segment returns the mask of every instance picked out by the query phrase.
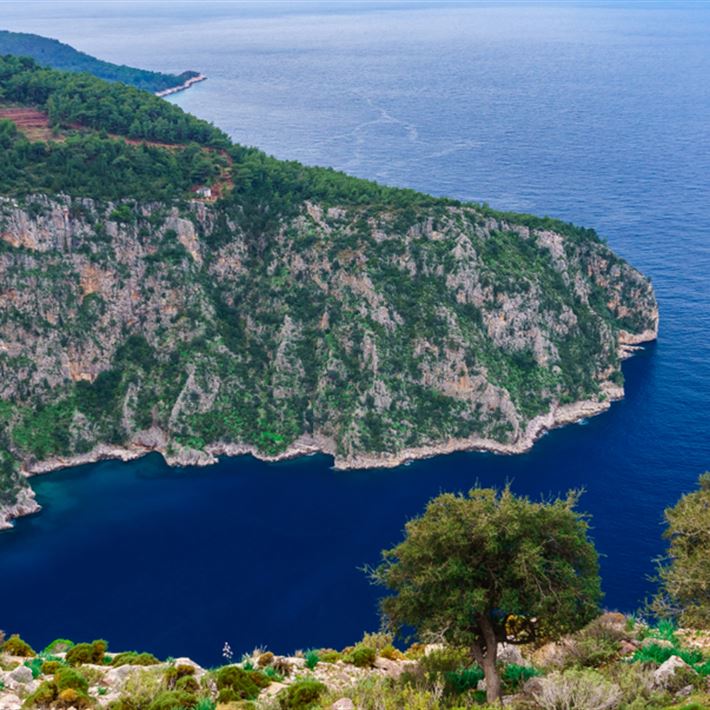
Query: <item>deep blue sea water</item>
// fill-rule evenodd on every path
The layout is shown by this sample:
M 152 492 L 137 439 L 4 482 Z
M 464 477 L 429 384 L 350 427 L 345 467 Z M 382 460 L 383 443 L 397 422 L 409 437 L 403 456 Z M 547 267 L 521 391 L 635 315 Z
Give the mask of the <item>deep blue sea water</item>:
M 601 417 L 548 434 L 525 456 L 454 454 L 386 471 L 335 472 L 324 455 L 269 466 L 248 457 L 226 460 L 211 469 L 170 470 L 156 455 L 128 465 L 108 462 L 55 473 L 33 482 L 44 511 L 0 535 L 0 628 L 18 632 L 40 647 L 58 635 L 81 639 L 107 637 L 115 649 L 135 648 L 216 663 L 224 641 L 243 651 L 261 643 L 279 651 L 319 645 L 344 646 L 377 626 L 377 595 L 359 568 L 377 561 L 380 550 L 399 540 L 404 522 L 440 491 L 464 490 L 475 483 L 504 485 L 535 497 L 585 486 L 582 508 L 592 513 L 608 608 L 635 610 L 651 588 L 652 559 L 662 552 L 662 514 L 710 465 L 708 412 L 710 386 L 710 5 L 673 3 L 528 5 L 401 3 L 49 3 L 3 4 L 2 26 L 57 37 L 104 59 L 162 70 L 200 69 L 210 79 L 174 99 L 182 107 L 219 125 L 237 140 L 276 154 L 434 193 L 487 201 L 495 207 L 549 214 L 597 228 L 614 249 L 653 279 L 661 307 L 660 339 L 624 366 L 628 396 Z

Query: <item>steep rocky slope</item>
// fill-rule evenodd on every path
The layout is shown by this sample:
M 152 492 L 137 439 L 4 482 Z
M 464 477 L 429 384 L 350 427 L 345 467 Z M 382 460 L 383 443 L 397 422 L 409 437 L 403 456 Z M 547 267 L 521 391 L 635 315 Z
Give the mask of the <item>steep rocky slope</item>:
M 119 205 L 82 198 L 36 196 L 0 199 L 0 413 L 5 461 L 19 460 L 25 472 L 38 472 L 75 462 L 111 456 L 129 458 L 157 449 L 174 463 L 208 463 L 216 454 L 252 451 L 263 458 L 316 449 L 334 454 L 338 466 L 392 465 L 409 457 L 462 448 L 483 448 L 511 452 L 524 450 L 544 428 L 600 411 L 621 394 L 620 345 L 654 339 L 659 315 L 650 283 L 588 231 L 557 223 L 498 215 L 477 207 L 446 205 L 402 210 L 326 207 L 306 200 L 294 216 L 261 233 L 241 226 L 239 210 L 193 201 L 174 206 L 127 201 Z
M 217 454 L 251 452 L 266 459 L 319 450 L 331 453 L 340 467 L 394 465 L 413 457 L 467 448 L 523 452 L 547 428 L 597 413 L 623 394 L 619 360 L 632 344 L 655 338 L 659 316 L 650 282 L 608 249 L 593 231 L 550 219 L 505 213 L 356 179 L 335 171 L 276 160 L 256 150 L 233 144 L 220 130 L 147 93 L 87 76 L 44 69 L 28 59 L 0 56 L 0 100 L 8 120 L 0 120 L 0 507 L 0 523 L 36 507 L 22 475 L 105 457 L 131 458 L 159 450 L 172 463 L 210 463 Z M 43 124 L 40 136 L 12 119 L 28 112 Z

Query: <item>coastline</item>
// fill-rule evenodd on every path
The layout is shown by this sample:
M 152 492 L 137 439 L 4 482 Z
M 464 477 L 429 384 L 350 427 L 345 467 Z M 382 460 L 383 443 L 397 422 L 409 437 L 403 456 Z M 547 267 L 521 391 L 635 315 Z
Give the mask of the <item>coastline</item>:
M 338 458 L 334 440 L 306 434 L 295 440 L 284 452 L 272 456 L 263 454 L 251 445 L 217 442 L 207 446 L 205 451 L 186 449 L 169 451 L 164 433 L 158 429 L 143 432 L 127 447 L 100 444 L 89 452 L 67 457 L 56 457 L 33 463 L 21 470 L 22 474 L 27 478 L 66 468 L 109 460 L 131 461 L 152 453 L 160 453 L 169 466 L 209 466 L 217 463 L 220 456 L 233 457 L 250 454 L 260 461 L 278 462 L 319 453 L 332 456 L 335 470 L 350 470 L 372 468 L 392 468 L 417 460 L 459 452 L 485 452 L 508 455 L 520 454 L 530 450 L 538 439 L 549 431 L 602 413 L 610 408 L 612 402 L 624 399 L 624 387 L 605 380 L 601 385 L 603 399 L 583 400 L 563 405 L 554 404 L 549 411 L 530 420 L 523 435 L 514 443 L 502 443 L 495 440 L 477 436 L 449 440 L 435 444 L 415 447 L 389 454 L 361 454 L 351 458 Z M 14 519 L 39 512 L 42 507 L 36 502 L 34 490 L 29 486 L 20 491 L 17 501 L 11 506 L 0 506 L 0 531 L 12 528 Z M 657 339 L 657 320 L 656 328 L 639 334 L 631 334 L 622 331 L 619 335 L 619 353 L 621 360 L 630 357 L 639 349 L 639 344 Z
M 158 92 L 155 92 L 155 96 L 163 97 L 183 91 L 190 88 L 190 87 L 199 82 L 206 80 L 207 76 L 200 73 L 196 76 L 189 79 L 182 84 L 162 90 Z

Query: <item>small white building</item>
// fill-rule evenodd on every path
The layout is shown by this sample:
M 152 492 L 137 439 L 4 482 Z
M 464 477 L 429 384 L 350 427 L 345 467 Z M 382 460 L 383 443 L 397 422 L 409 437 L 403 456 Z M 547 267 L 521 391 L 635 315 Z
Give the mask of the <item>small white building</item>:
M 206 186 L 202 186 L 195 189 L 195 194 L 199 197 L 208 198 L 212 198 L 212 191 L 210 187 Z

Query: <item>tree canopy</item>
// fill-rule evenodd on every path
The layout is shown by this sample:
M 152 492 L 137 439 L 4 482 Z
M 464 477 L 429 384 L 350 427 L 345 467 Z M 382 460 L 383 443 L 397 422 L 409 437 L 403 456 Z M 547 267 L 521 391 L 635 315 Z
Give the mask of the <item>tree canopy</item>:
M 601 597 L 598 556 L 588 536 L 587 516 L 575 510 L 580 494 L 572 491 L 564 498 L 539 502 L 516 496 L 507 486 L 504 490 L 474 488 L 466 495 L 443 494 L 429 502 L 423 515 L 407 523 L 404 541 L 383 553 L 383 562 L 373 573 L 374 580 L 394 592 L 382 600 L 381 607 L 386 623 L 396 632 L 412 626 L 421 638 L 437 638 L 454 646 L 468 648 L 471 658 L 484 669 L 489 702 L 499 699 L 500 680 L 496 666 L 497 644 L 503 641 L 518 643 L 528 641 L 535 635 L 553 636 L 579 628 L 597 615 Z
M 667 526 L 663 536 L 670 541 L 667 557 L 660 561 L 658 570 L 661 587 L 652 604 L 652 608 L 659 616 L 676 618 L 682 626 L 704 629 L 710 629 L 710 471 L 699 477 L 699 490 L 684 495 L 675 506 L 668 508 L 664 515 Z
M 148 91 L 154 92 L 178 86 L 198 74 L 194 71 L 187 71 L 178 75 L 152 71 L 116 64 L 98 59 L 57 40 L 34 34 L 0 30 L 0 54 L 30 57 L 42 65 L 65 71 L 78 72 L 86 72 L 105 80 L 124 83 Z

